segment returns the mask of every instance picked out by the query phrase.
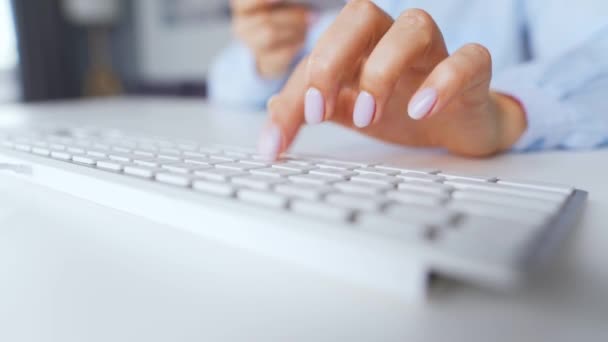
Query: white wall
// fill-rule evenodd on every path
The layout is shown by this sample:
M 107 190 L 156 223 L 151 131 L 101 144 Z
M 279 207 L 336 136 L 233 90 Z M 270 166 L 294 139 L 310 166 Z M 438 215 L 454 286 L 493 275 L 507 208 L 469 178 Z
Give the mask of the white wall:
M 140 77 L 147 81 L 166 82 L 178 81 L 199 80 L 203 79 L 213 58 L 221 48 L 225 46 L 231 38 L 230 25 L 227 20 L 211 20 L 207 22 L 192 22 L 176 25 L 167 26 L 163 21 L 162 8 L 162 2 L 172 0 L 135 0 L 135 6 L 137 55 Z M 200 0 L 212 7 L 228 0 Z

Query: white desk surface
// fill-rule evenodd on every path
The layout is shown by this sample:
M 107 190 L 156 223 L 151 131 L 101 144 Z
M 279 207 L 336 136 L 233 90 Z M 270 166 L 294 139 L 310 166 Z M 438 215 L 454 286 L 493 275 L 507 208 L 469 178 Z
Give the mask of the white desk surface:
M 414 151 L 381 144 L 329 125 L 305 129 L 294 149 L 349 159 L 388 161 L 403 165 L 436 167 L 448 170 L 568 183 L 591 192 L 585 216 L 553 269 L 527 289 L 513 295 L 498 294 L 459 284 L 448 284 L 433 293 L 427 302 L 414 304 L 369 291 L 219 243 L 48 190 L 18 182 L 0 172 L 0 341 L 388 341 L 607 341 L 608 331 L 608 181 L 608 150 L 580 152 L 551 152 L 522 155 L 505 155 L 487 160 L 469 160 L 430 151 Z M 97 125 L 117 128 L 119 121 L 130 130 L 241 145 L 253 144 L 264 118 L 258 113 L 231 113 L 206 106 L 199 100 L 115 99 L 99 101 L 0 107 L 0 126 L 29 122 L 85 123 L 94 117 Z

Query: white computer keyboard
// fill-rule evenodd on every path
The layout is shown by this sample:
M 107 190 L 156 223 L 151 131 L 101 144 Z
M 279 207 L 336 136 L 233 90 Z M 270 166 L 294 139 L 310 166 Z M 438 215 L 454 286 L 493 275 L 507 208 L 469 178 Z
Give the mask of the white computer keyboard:
M 481 285 L 509 288 L 517 284 L 548 256 L 567 231 L 574 226 L 587 194 L 568 186 L 486 177 L 459 175 L 432 169 L 410 169 L 379 164 L 343 161 L 310 156 L 286 155 L 279 161 L 269 162 L 250 149 L 200 145 L 195 142 L 126 135 L 120 132 L 70 128 L 0 133 L 0 164 L 15 166 L 15 175 L 95 202 L 174 226 L 179 227 L 368 286 L 397 293 L 411 291 L 420 285 L 406 284 L 431 272 Z

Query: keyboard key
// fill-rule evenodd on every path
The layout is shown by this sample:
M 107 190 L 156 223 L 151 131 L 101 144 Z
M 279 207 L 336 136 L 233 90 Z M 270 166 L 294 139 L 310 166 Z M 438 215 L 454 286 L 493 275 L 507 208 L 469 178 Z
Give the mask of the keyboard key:
M 385 165 L 378 165 L 374 167 L 377 169 L 384 170 L 395 171 L 398 173 L 412 173 L 433 174 L 437 174 L 441 172 L 440 170 L 432 168 L 428 168 L 412 169 L 393 166 Z
M 157 154 L 157 158 L 160 159 L 167 161 L 181 161 L 183 156 L 179 154 L 168 153 L 164 153 L 160 152 Z
M 462 180 L 449 180 L 444 183 L 459 189 L 469 189 L 482 190 L 499 193 L 506 194 L 516 195 L 533 198 L 558 201 L 565 201 L 567 197 L 565 194 L 557 192 L 543 190 L 539 190 L 494 183 L 489 183 L 476 181 Z
M 24 143 L 16 143 L 14 146 L 15 149 L 19 151 L 26 152 L 31 152 L 32 146 L 28 144 Z
M 220 154 L 213 155 L 211 154 L 207 157 L 213 161 L 220 162 L 233 162 L 237 161 L 237 159 L 233 157 L 231 157 L 224 155 L 218 155 Z
M 237 188 L 233 185 L 229 183 L 221 182 L 199 179 L 195 179 L 192 183 L 192 187 L 194 190 L 214 195 L 228 197 L 232 197 L 236 194 Z
M 200 177 L 205 178 L 210 180 L 221 181 L 226 181 L 232 178 L 242 176 L 247 176 L 248 174 L 244 172 L 238 170 L 224 169 L 214 168 L 205 169 L 199 170 L 194 171 L 194 174 Z
M 126 174 L 143 178 L 153 178 L 157 173 L 167 172 L 162 169 L 131 164 L 128 165 L 125 165 L 123 170 L 125 174 Z
M 238 170 L 243 171 L 248 171 L 250 170 L 262 168 L 262 167 L 258 165 L 248 164 L 240 162 L 230 162 L 232 163 L 217 164 L 217 168 L 222 168 Z
M 351 171 L 341 169 L 329 168 L 321 168 L 317 169 L 314 169 L 308 172 L 313 175 L 318 175 L 330 177 L 339 179 L 344 180 L 357 175 L 357 174 Z
M 279 163 L 287 163 L 296 164 L 304 166 L 309 166 L 314 168 L 315 166 L 313 163 L 313 161 L 305 159 L 301 159 L 290 154 L 286 154 L 280 157 Z
M 246 189 L 242 189 L 237 192 L 237 198 L 242 201 L 259 205 L 276 208 L 283 208 L 287 207 L 288 202 L 288 198 L 280 194 L 269 192 L 256 190 Z
M 152 149 L 145 149 L 137 148 L 139 149 L 134 149 L 131 153 L 138 156 L 150 157 L 154 157 L 156 155 L 157 151 L 158 150 Z
M 445 178 L 436 175 L 420 173 L 413 173 L 407 172 L 409 173 L 405 173 L 397 175 L 396 177 L 403 180 L 410 181 L 415 181 L 436 182 L 440 182 L 444 180 Z
M 349 208 L 356 210 L 360 210 L 375 211 L 380 210 L 387 202 L 385 198 L 381 197 L 376 197 L 361 195 L 351 194 L 337 193 L 333 193 L 326 196 L 325 201 L 330 204 L 335 205 L 342 207 Z
M 353 170 L 361 174 L 368 174 L 386 176 L 394 176 L 398 174 L 399 174 L 399 172 L 394 170 L 382 169 L 374 167 L 366 167 L 362 168 L 357 168 Z
M 190 175 L 175 173 L 167 172 L 165 173 L 158 173 L 155 178 L 159 182 L 172 185 L 184 187 L 188 187 L 192 184 L 192 179 Z
M 338 178 L 332 177 L 326 175 L 310 174 L 303 174 L 289 177 L 289 180 L 295 183 L 310 184 L 322 185 L 326 185 L 340 181 Z
M 516 180 L 508 179 L 501 179 L 496 183 L 503 185 L 518 187 L 529 189 L 539 190 L 552 191 L 562 193 L 566 195 L 570 195 L 574 191 L 573 187 L 557 184 L 548 183 L 540 182 L 532 182 Z
M 352 181 L 370 183 L 394 186 L 401 181 L 395 177 L 378 174 L 361 174 L 351 178 Z
M 372 164 L 360 162 L 355 162 L 338 160 L 330 159 L 320 159 L 313 162 L 316 164 L 324 164 L 328 165 L 329 164 L 334 165 L 336 166 L 341 165 L 348 168 L 366 168 L 372 166 Z
M 207 157 L 191 156 L 190 157 L 189 155 L 184 157 L 184 162 L 186 163 L 210 166 L 217 164 L 221 163 L 220 162 L 216 160 L 215 161 L 208 158 Z
M 224 151 L 224 153 L 226 156 L 238 159 L 243 158 L 248 158 L 250 157 L 250 153 L 245 152 L 241 151 Z
M 43 156 L 49 156 L 51 152 L 52 151 L 48 148 L 42 147 L 33 147 L 31 151 L 32 151 L 32 153 Z
M 418 204 L 428 206 L 439 206 L 446 202 L 449 197 L 445 195 L 441 194 L 442 195 L 428 193 L 424 192 L 403 190 L 387 191 L 386 193 L 386 197 L 395 201 L 402 203 L 407 203 Z
M 107 150 L 94 149 L 90 149 L 86 151 L 86 154 L 94 157 L 101 158 L 107 158 L 109 151 Z
M 68 152 L 76 154 L 85 154 L 86 152 L 85 148 L 84 147 L 74 146 L 68 146 L 67 149 Z
M 301 172 L 300 171 L 296 171 L 284 169 L 272 168 L 262 168 L 258 169 L 254 169 L 250 170 L 251 173 L 256 175 L 260 175 L 272 177 L 287 177 L 301 174 Z
M 448 173 L 440 173 L 437 175 L 446 178 L 444 179 L 453 180 L 463 180 L 467 181 L 486 182 L 494 182 L 498 179 L 496 177 L 480 176 L 467 175 L 463 175 Z
M 99 160 L 96 162 L 96 166 L 100 169 L 102 169 L 110 171 L 118 172 L 122 171 L 124 165 L 120 162 L 114 161 L 107 159 L 103 159 L 105 160 Z
M 158 159 L 154 158 L 146 157 L 135 157 L 132 161 L 132 163 L 139 165 L 155 168 L 160 168 L 162 164 L 161 163 Z
M 203 158 L 207 158 L 208 155 L 202 152 L 187 150 L 189 151 L 184 151 L 183 154 L 184 157 L 192 157 Z
M 72 155 L 72 161 L 76 163 L 93 166 L 96 165 L 97 159 L 98 158 L 93 157 L 83 154 L 76 154 Z
M 357 166 L 351 165 L 345 165 L 344 163 L 328 162 L 321 162 L 316 164 L 317 167 L 322 168 L 343 170 L 350 171 L 357 168 Z
M 270 165 L 267 161 L 263 160 L 247 159 L 239 159 L 239 162 L 242 163 L 249 164 L 262 167 L 270 167 Z
M 244 174 L 243 176 L 232 178 L 232 183 L 237 185 L 260 190 L 266 190 L 270 189 L 275 185 L 287 183 L 287 179 L 278 177 L 274 177 L 263 175 L 252 175 Z
M 335 189 L 329 186 L 320 186 L 308 184 L 279 184 L 275 186 L 274 191 L 281 194 L 291 197 L 304 199 L 311 200 L 319 200 L 323 198 L 327 193 L 335 192 Z
M 366 182 L 348 181 L 336 183 L 333 186 L 340 191 L 347 193 L 359 194 L 372 195 L 378 195 L 383 192 L 387 190 L 394 189 L 394 185 L 390 184 L 383 184 Z
M 137 157 L 133 155 L 128 153 L 116 152 L 112 152 L 108 154 L 108 159 L 124 162 L 130 162 L 133 158 Z
M 417 191 L 440 195 L 446 195 L 452 192 L 455 189 L 452 186 L 439 183 L 431 182 L 412 181 L 408 181 L 397 184 L 397 188 L 400 190 L 411 191 Z
M 353 220 L 355 211 L 349 208 L 346 208 L 334 206 L 329 206 L 323 203 L 315 201 L 299 200 L 291 200 L 290 210 L 295 213 L 320 219 L 339 221 L 348 222 Z
M 163 164 L 162 163 L 161 168 L 165 169 L 171 172 L 178 173 L 191 173 L 195 171 L 207 169 L 213 167 L 211 166 L 187 163 L 177 162 L 175 163 L 171 163 Z
M 315 167 L 310 165 L 306 165 L 295 163 L 289 162 L 285 162 L 283 163 L 273 164 L 272 166 L 273 168 L 284 169 L 293 171 L 297 171 L 301 173 L 304 173 L 309 171 L 315 169 Z
M 55 159 L 67 161 L 71 160 L 72 156 L 72 154 L 68 152 L 60 151 L 52 151 L 51 153 L 51 157 Z

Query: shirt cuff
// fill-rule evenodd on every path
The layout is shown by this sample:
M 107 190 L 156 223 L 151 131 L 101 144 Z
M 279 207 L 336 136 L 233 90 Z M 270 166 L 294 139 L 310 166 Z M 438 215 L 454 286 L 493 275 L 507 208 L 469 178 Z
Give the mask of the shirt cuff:
M 558 147 L 566 140 L 576 121 L 575 111 L 560 100 L 560 94 L 555 90 L 540 87 L 535 81 L 538 75 L 538 70 L 533 63 L 513 68 L 499 75 L 492 81 L 492 90 L 501 93 L 508 95 L 516 99 L 523 105 L 527 120 L 527 129 L 512 148 L 516 151 L 527 151 Z

